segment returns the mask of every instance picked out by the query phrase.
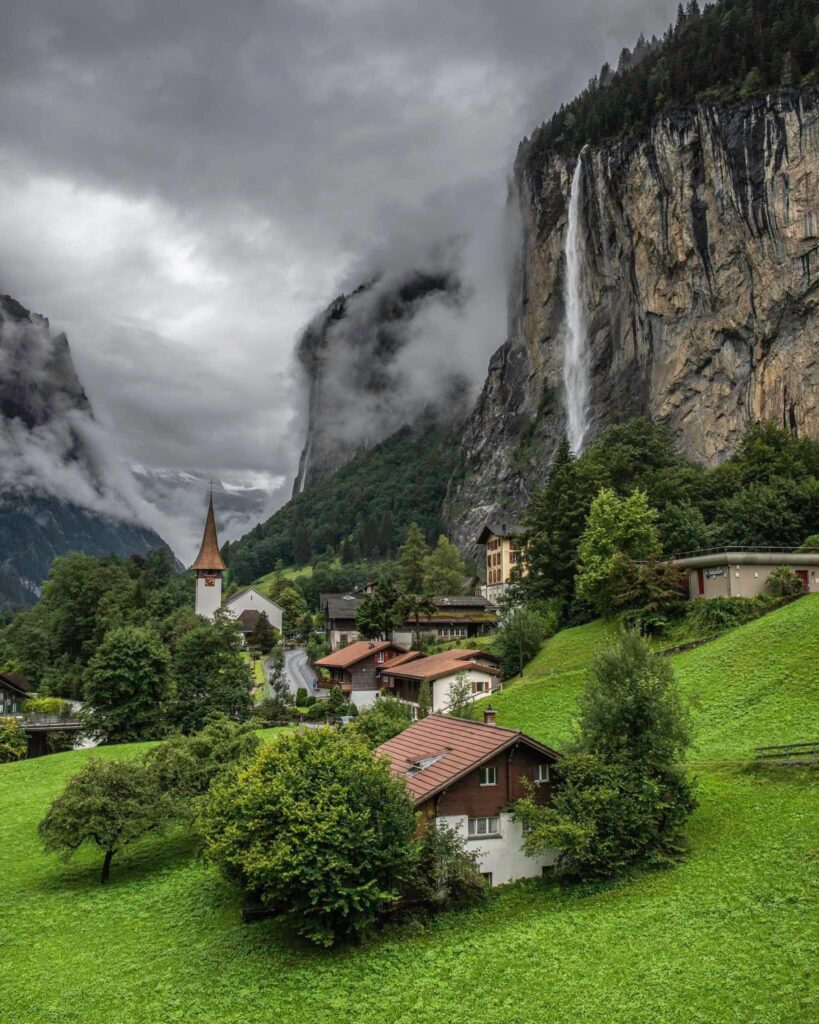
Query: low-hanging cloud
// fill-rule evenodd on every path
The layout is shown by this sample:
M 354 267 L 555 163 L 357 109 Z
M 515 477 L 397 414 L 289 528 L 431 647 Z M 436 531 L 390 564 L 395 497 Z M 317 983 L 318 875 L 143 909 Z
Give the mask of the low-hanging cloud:
M 229 5 L 85 0 L 5 0 L 0 41 L 0 183 L 0 287 L 68 330 L 80 375 L 114 451 L 152 471 L 281 478 L 293 475 L 306 426 L 304 396 L 289 360 L 301 328 L 332 295 L 366 281 L 425 267 L 425 254 L 457 238 L 461 305 L 434 301 L 420 310 L 396 367 L 413 399 L 440 390 L 441 368 L 458 371 L 471 395 L 483 376 L 488 355 L 505 337 L 503 277 L 493 277 L 505 202 L 505 182 L 518 140 L 642 32 L 661 31 L 677 5 L 671 0 L 618 0 L 601 11 L 597 0 L 566 4 L 545 0 L 468 0 L 362 3 L 357 0 L 284 0 L 271 4 L 237 0 Z

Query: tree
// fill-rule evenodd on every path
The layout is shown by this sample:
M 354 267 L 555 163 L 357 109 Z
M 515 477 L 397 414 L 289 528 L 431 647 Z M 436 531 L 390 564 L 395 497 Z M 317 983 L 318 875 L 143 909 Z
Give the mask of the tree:
M 297 588 L 285 582 L 282 586 L 272 586 L 270 592 L 271 598 L 282 610 L 282 626 L 284 635 L 290 639 L 298 635 L 299 626 L 308 610 L 305 598 Z
M 766 582 L 766 590 L 775 597 L 794 597 L 800 595 L 804 589 L 803 581 L 791 566 L 781 565 L 772 569 Z
M 684 578 L 670 561 L 651 558 L 637 563 L 627 555 L 618 551 L 614 556 L 611 602 L 613 607 L 636 609 L 651 613 L 667 611 L 684 600 L 685 590 Z
M 148 833 L 163 828 L 174 810 L 170 796 L 161 792 L 157 780 L 144 759 L 112 760 L 93 757 L 69 779 L 63 791 L 53 802 L 37 829 L 44 848 L 47 852 L 58 852 L 69 858 L 85 843 L 94 842 L 104 853 L 101 878 L 102 883 L 108 882 L 113 855 Z
M 424 560 L 424 592 L 428 594 L 445 595 L 457 595 L 462 592 L 466 570 L 464 562 L 459 553 L 457 547 L 442 535 L 435 546 Z
M 418 712 L 417 716 L 419 720 L 425 719 L 432 713 L 433 707 L 432 690 L 430 680 L 424 679 L 421 684 L 419 691 L 418 706 Z
M 260 750 L 253 764 L 214 784 L 205 800 L 200 822 L 207 857 L 219 866 L 223 873 L 261 901 L 265 907 L 282 915 L 302 936 L 326 947 L 343 938 L 358 936 L 375 921 L 383 905 L 397 898 L 413 877 L 418 860 L 417 818 L 404 782 L 393 775 L 385 758 L 373 758 L 366 745 L 344 733 L 320 729 L 297 731 Z
M 200 731 L 212 715 L 222 714 L 236 720 L 245 719 L 251 710 L 250 692 L 251 682 L 248 665 L 242 656 L 242 639 L 230 617 L 220 612 L 213 621 L 204 621 L 180 638 L 173 656 L 172 672 L 176 688 L 174 698 L 169 710 L 169 717 L 174 726 L 187 733 Z
M 146 761 L 160 790 L 174 801 L 176 813 L 192 821 L 196 799 L 203 795 L 217 776 L 239 762 L 250 760 L 259 749 L 261 742 L 252 723 L 237 724 L 222 716 L 211 720 L 201 731 L 188 736 L 176 735 L 161 743 L 147 754 Z
M 495 647 L 499 654 L 504 678 L 509 678 L 517 674 L 522 674 L 525 664 L 533 658 L 547 638 L 555 632 L 557 623 L 554 614 L 545 615 L 536 607 L 522 606 L 509 611 L 502 620 L 495 641 Z
M 294 702 L 294 697 L 287 677 L 285 665 L 284 649 L 280 646 L 274 650 L 269 660 L 268 693 L 268 698 L 265 703 L 269 706 L 270 717 L 276 720 L 280 720 L 287 717 Z
M 611 489 L 603 488 L 592 503 L 586 525 L 578 547 L 579 565 L 576 581 L 577 596 L 595 606 L 601 614 L 608 617 L 613 606 L 613 597 L 617 582 L 617 553 L 621 552 L 633 559 L 643 559 L 658 555 L 660 548 L 659 537 L 655 523 L 657 516 L 656 510 L 650 507 L 645 492 L 636 490 L 626 498 L 621 498 Z
M 0 763 L 6 763 L 19 760 L 26 757 L 28 743 L 26 733 L 20 726 L 16 719 L 12 717 L 0 717 Z
M 429 547 L 421 530 L 416 523 L 411 523 L 408 529 L 405 541 L 399 550 L 398 559 L 398 579 L 401 589 L 408 594 L 419 594 L 423 591 L 425 583 L 425 562 L 429 554 Z
M 170 691 L 168 651 L 151 629 L 145 627 L 125 626 L 108 632 L 89 664 L 84 690 L 89 730 L 104 743 L 121 743 L 155 738 L 162 732 Z
M 336 685 L 331 687 L 330 692 L 324 704 L 327 717 L 341 717 L 350 715 L 354 706 L 347 698 L 340 686 Z
M 279 641 L 279 633 L 270 623 L 266 613 L 262 611 L 257 619 L 249 638 L 249 646 L 253 649 L 263 654 L 270 652 L 276 645 Z
M 354 734 L 371 749 L 374 749 L 400 733 L 411 724 L 411 713 L 408 705 L 391 696 L 386 695 L 380 697 L 370 706 L 363 709 L 359 714 L 353 727 Z
M 377 584 L 373 592 L 364 598 L 356 613 L 356 629 L 364 639 L 389 639 L 394 629 L 404 622 L 402 597 L 392 583 L 386 580 Z
M 805 552 L 814 552 L 819 553 L 819 533 L 814 533 L 805 538 L 798 550 Z
M 556 766 L 560 784 L 551 807 L 539 805 L 533 791 L 515 806 L 515 814 L 525 827 L 524 849 L 529 855 L 548 849 L 561 848 L 560 865 L 570 873 L 587 878 L 611 875 L 635 862 L 664 863 L 679 856 L 685 848 L 685 821 L 696 803 L 691 783 L 682 766 L 690 740 L 689 719 L 668 660 L 655 656 L 646 640 L 635 633 L 622 633 L 606 651 L 597 654 L 581 700 L 576 743 L 577 751 Z
M 663 551 L 667 556 L 680 555 L 685 552 L 692 551 L 708 546 L 710 537 L 708 528 L 701 510 L 688 500 L 668 503 L 658 517 L 657 524 L 662 540 Z
M 472 686 L 465 672 L 459 672 L 450 685 L 447 712 L 450 716 L 464 718 L 471 717 L 474 709 Z
M 420 643 L 420 620 L 436 614 L 437 608 L 432 598 L 414 593 L 410 593 L 403 596 L 398 605 L 399 612 L 398 616 L 400 620 L 412 621 L 414 625 L 413 636 L 413 645 L 417 648 Z

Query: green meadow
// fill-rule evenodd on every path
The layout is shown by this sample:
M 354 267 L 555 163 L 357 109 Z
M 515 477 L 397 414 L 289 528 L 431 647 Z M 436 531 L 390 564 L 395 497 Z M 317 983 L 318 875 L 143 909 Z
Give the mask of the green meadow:
M 481 908 L 441 915 L 430 924 L 388 927 L 361 945 L 320 952 L 289 936 L 273 921 L 243 925 L 238 894 L 195 856 L 193 844 L 182 831 L 146 839 L 114 862 L 110 885 L 98 884 L 99 858 L 89 849 L 67 865 L 39 851 L 35 828 L 48 803 L 89 752 L 79 751 L 0 767 L 0 869 L 4 881 L 0 923 L 5 970 L 0 981 L 0 1020 L 12 1024 L 139 1024 L 263 1022 L 365 1022 L 369 1024 L 542 1024 L 814 1024 L 819 1017 L 817 880 L 819 799 L 815 772 L 808 769 L 755 769 L 747 764 L 755 745 L 810 739 L 819 732 L 819 596 L 802 599 L 695 650 L 672 657 L 679 683 L 695 703 L 696 750 L 691 754 L 701 802 L 690 823 L 691 856 L 673 869 L 639 872 L 613 883 L 579 886 L 537 880 L 497 889 Z M 607 632 L 602 623 L 558 633 L 546 645 L 522 677 L 494 699 L 501 724 L 519 727 L 558 748 L 570 738 L 576 700 L 588 663 Z M 130 757 L 144 744 L 97 751 L 104 757 Z

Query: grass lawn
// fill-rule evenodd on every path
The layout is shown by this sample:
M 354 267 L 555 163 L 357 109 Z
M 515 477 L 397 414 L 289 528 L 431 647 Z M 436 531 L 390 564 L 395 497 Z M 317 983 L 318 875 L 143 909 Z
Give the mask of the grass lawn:
M 5 1024 L 139 1024 L 264 1022 L 405 1024 L 814 1024 L 819 1014 L 816 824 L 819 802 L 815 773 L 798 769 L 760 772 L 716 763 L 760 743 L 812 737 L 819 684 L 819 597 L 805 599 L 672 660 L 683 688 L 700 699 L 696 727 L 700 806 L 691 820 L 691 857 L 675 869 L 640 873 L 612 884 L 578 887 L 533 880 L 494 891 L 485 907 L 443 915 L 427 926 L 388 928 L 363 946 L 319 952 L 285 934 L 274 921 L 242 926 L 236 892 L 196 858 L 184 834 L 150 838 L 114 861 L 110 886 L 98 885 L 99 857 L 85 850 L 68 866 L 39 852 L 34 829 L 48 802 L 89 752 L 81 751 L 0 767 L 0 860 L 4 884 L 0 926 L 7 969 L 0 983 L 0 1020 Z M 584 667 L 606 631 L 596 623 L 553 638 L 523 679 L 496 698 L 501 723 L 517 725 L 557 746 L 567 734 Z M 144 746 L 105 748 L 105 757 L 127 757 Z
M 311 577 L 313 572 L 313 568 L 310 564 L 301 567 L 297 566 L 284 568 L 278 573 L 274 571 L 263 576 L 254 581 L 250 586 L 254 587 L 262 592 L 266 594 L 269 587 L 277 575 L 287 580 L 292 580 L 299 576 Z

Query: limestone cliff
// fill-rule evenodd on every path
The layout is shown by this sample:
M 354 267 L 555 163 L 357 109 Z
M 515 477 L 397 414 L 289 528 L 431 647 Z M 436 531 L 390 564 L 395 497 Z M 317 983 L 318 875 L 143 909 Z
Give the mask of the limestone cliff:
M 727 104 L 706 103 L 658 118 L 642 135 L 583 150 L 579 214 L 580 298 L 585 315 L 584 352 L 589 384 L 589 437 L 608 423 L 643 414 L 669 425 L 687 454 L 710 465 L 727 457 L 750 422 L 769 418 L 798 433 L 819 433 L 819 94 L 784 89 L 776 94 Z M 509 340 L 494 354 L 483 391 L 466 429 L 463 444 L 464 477 L 451 487 L 446 513 L 457 540 L 466 550 L 483 519 L 517 514 L 545 472 L 567 424 L 563 374 L 566 315 L 565 287 L 568 196 L 577 160 L 550 153 L 534 159 L 531 141 L 524 141 L 518 155 L 510 201 L 520 210 L 521 235 L 518 265 L 509 298 Z

